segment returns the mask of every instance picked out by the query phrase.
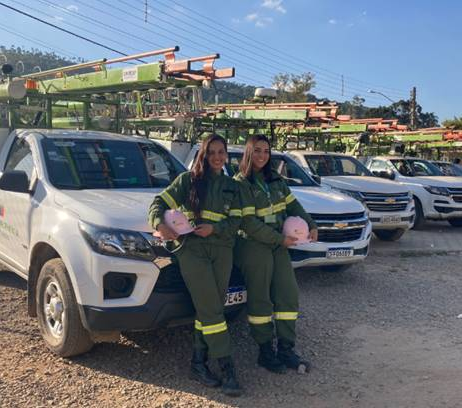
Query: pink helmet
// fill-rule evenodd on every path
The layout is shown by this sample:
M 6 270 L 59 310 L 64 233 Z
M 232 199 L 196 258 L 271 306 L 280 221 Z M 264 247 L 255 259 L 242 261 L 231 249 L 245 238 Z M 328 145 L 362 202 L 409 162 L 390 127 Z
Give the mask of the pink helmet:
M 165 211 L 164 216 L 164 221 L 167 226 L 172 230 L 179 235 L 187 234 L 194 231 L 194 229 L 189 222 L 185 214 L 178 210 L 168 209 L 170 210 Z
M 283 235 L 292 237 L 297 238 L 297 244 L 302 244 L 310 242 L 309 235 L 309 229 L 308 225 L 304 219 L 298 216 L 290 216 L 286 218 L 286 219 L 283 225 Z

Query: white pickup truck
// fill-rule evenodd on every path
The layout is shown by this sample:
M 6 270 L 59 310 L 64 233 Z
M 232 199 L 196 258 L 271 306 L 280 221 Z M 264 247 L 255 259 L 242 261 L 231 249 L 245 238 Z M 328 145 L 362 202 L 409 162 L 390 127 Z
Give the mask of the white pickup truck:
M 272 165 L 285 179 L 296 198 L 317 223 L 319 231 L 318 242 L 310 243 L 290 248 L 289 250 L 294 268 L 309 266 L 321 266 L 328 270 L 342 270 L 350 265 L 364 260 L 367 256 L 371 237 L 371 224 L 367 217 L 365 207 L 356 200 L 342 194 L 337 193 L 319 186 L 296 162 L 287 155 L 272 151 Z M 242 146 L 228 146 L 229 160 L 225 168 L 226 173 L 231 176 L 236 173 L 243 154 Z M 190 169 L 198 153 L 198 146 L 194 145 L 184 160 L 186 166 Z
M 181 277 L 176 261 L 152 235 L 147 220 L 148 207 L 156 194 L 186 168 L 165 149 L 151 140 L 99 132 L 52 130 L 17 130 L 9 134 L 5 128 L 0 130 L 0 261 L 28 282 L 28 311 L 30 315 L 38 317 L 39 327 L 47 345 L 52 351 L 61 356 L 77 355 L 90 349 L 95 341 L 116 339 L 121 331 L 150 329 L 193 320 L 194 310 L 189 294 Z M 240 275 L 234 271 L 226 301 L 228 313 L 236 313 L 246 296 Z
M 415 215 L 414 203 L 408 187 L 398 183 L 376 177 L 360 162 L 354 157 L 342 154 L 335 153 L 293 150 L 289 153 L 297 162 L 311 174 L 321 177 L 322 184 L 329 186 L 362 202 L 367 209 L 369 218 L 372 223 L 373 232 L 380 240 L 393 241 L 398 240 L 403 234 L 413 226 Z
M 411 190 L 415 201 L 416 213 L 415 228 L 421 228 L 424 224 L 426 220 L 447 220 L 453 227 L 462 227 L 462 179 L 459 177 L 447 176 L 436 166 L 429 161 L 413 157 L 405 157 L 389 156 L 387 157 L 374 157 L 369 159 L 366 166 L 374 173 L 380 176 L 394 179 L 404 185 Z

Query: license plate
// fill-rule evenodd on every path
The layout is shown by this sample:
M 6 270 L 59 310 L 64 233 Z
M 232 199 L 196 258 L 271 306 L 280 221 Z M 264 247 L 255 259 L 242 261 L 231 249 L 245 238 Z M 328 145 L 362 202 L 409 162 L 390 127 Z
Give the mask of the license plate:
M 326 253 L 326 258 L 330 259 L 333 258 L 345 258 L 352 257 L 355 251 L 351 248 L 332 248 L 334 249 L 329 249 Z
M 389 215 L 387 216 L 383 216 L 382 219 L 382 223 L 387 224 L 396 224 L 401 222 L 401 217 L 396 215 Z
M 225 306 L 229 306 L 244 303 L 247 301 L 247 292 L 243 286 L 240 286 L 236 287 L 230 287 L 226 296 L 225 302 Z

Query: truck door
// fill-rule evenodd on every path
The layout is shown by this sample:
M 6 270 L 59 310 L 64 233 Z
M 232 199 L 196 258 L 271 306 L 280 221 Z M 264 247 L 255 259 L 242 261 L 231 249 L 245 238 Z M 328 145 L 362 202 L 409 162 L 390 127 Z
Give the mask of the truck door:
M 5 261 L 11 265 L 25 272 L 27 267 L 28 249 L 30 238 L 30 220 L 33 198 L 30 194 L 13 192 L 0 190 L 0 246 L 1 254 Z M 35 168 L 30 146 L 26 140 L 22 138 L 16 138 L 12 145 L 5 164 L 3 171 L 14 170 L 20 170 L 25 171 L 28 176 L 30 183 L 35 172 Z

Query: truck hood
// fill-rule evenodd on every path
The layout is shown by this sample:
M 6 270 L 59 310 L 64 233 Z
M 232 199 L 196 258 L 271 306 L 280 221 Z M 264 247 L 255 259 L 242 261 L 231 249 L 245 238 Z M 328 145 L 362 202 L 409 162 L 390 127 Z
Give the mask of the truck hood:
M 440 176 L 421 177 L 403 177 L 399 180 L 404 183 L 415 184 L 419 184 L 425 186 L 450 187 L 458 188 L 462 188 L 462 177 Z
M 321 179 L 322 182 L 332 187 L 346 190 L 370 193 L 406 193 L 408 189 L 396 182 L 376 177 L 366 176 L 326 176 Z
M 291 187 L 291 190 L 299 202 L 308 213 L 323 214 L 336 214 L 360 212 L 365 211 L 363 205 L 358 201 L 348 196 L 333 191 L 328 189 L 315 187 Z
M 63 208 L 76 214 L 82 221 L 97 225 L 136 231 L 143 231 L 147 232 L 152 230 L 147 221 L 148 215 L 148 209 L 154 198 L 161 191 L 161 189 L 128 189 L 112 190 L 106 189 L 84 190 L 61 190 L 56 193 L 55 198 L 55 202 Z

